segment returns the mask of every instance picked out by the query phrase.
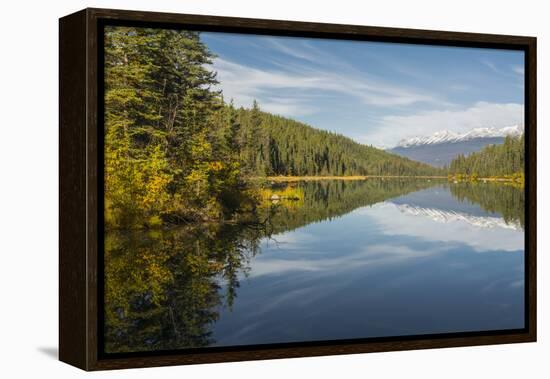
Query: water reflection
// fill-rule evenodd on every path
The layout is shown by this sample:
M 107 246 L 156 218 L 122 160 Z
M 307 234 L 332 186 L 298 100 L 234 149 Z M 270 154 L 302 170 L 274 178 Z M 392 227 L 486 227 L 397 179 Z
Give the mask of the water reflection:
M 265 206 L 262 218 L 267 220 L 265 229 L 242 225 L 204 225 L 200 227 L 144 233 L 110 232 L 106 234 L 105 257 L 105 351 L 110 352 L 145 351 L 196 347 L 270 343 L 516 328 L 523 327 L 523 189 L 491 183 L 449 183 L 423 180 L 369 180 L 365 181 L 329 181 L 300 183 L 305 193 L 301 201 L 283 201 Z
M 135 232 L 110 232 L 105 235 L 105 348 L 106 352 L 121 352 L 207 346 L 215 341 L 212 337 L 211 325 L 219 318 L 218 307 L 231 308 L 239 285 L 238 274 L 247 272 L 249 260 L 257 253 L 260 236 L 255 232 L 232 225 L 205 225 L 199 228 L 184 228 L 169 231 Z M 222 281 L 225 288 L 221 292 Z

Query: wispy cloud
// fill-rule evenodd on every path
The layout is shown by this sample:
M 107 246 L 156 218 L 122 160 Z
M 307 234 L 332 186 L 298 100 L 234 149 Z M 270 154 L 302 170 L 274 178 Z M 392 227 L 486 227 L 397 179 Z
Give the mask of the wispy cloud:
M 522 78 L 524 74 L 524 69 L 523 65 L 515 65 L 511 66 L 511 71 L 509 66 L 502 67 L 502 65 L 498 66 L 490 60 L 485 59 L 480 62 L 491 70 L 498 75 L 509 77 L 520 75 Z
M 320 91 L 339 93 L 359 100 L 362 104 L 379 107 L 406 106 L 421 103 L 441 104 L 445 103 L 435 95 L 397 85 L 363 75 L 339 74 L 333 71 L 293 65 L 286 70 L 268 69 L 261 69 L 236 63 L 222 58 L 216 58 L 214 62 L 214 68 L 217 72 L 224 95 L 227 99 L 231 98 L 239 106 L 250 106 L 254 98 L 258 100 L 263 109 L 290 116 L 313 113 L 318 109 L 307 102 L 313 96 L 318 96 Z
M 291 45 L 284 43 L 281 38 L 266 38 L 267 41 L 271 48 L 282 53 L 290 56 L 296 58 L 314 63 L 318 63 L 318 56 L 323 53 L 312 46 L 304 40 L 298 41 L 299 45 L 298 46 L 296 42 Z
M 398 143 L 400 139 L 412 137 L 429 135 L 437 131 L 446 130 L 457 132 L 464 132 L 479 127 L 503 127 L 523 122 L 524 108 L 523 104 L 509 103 L 500 104 L 498 103 L 479 102 L 469 108 L 446 110 L 431 110 L 419 112 L 411 115 L 391 115 L 383 116 L 375 129 L 361 138 L 362 142 L 376 145 L 382 147 L 391 147 Z
M 512 67 L 512 70 L 517 74 L 523 76 L 524 74 L 524 67 L 522 66 L 516 65 Z
M 486 59 L 482 59 L 484 60 L 481 60 L 481 63 L 491 70 L 496 73 L 502 73 L 502 71 L 492 62 Z
M 315 88 L 318 78 L 307 78 L 296 75 L 291 75 L 282 71 L 268 71 L 246 66 L 223 59 L 217 57 L 214 61 L 214 68 L 217 72 L 221 83 L 220 87 L 226 99 L 232 99 L 237 106 L 249 107 L 255 99 L 259 101 L 262 108 L 267 111 L 288 116 L 297 116 L 310 114 L 316 111 L 316 107 L 306 104 L 306 93 L 298 93 L 286 94 L 281 92 L 282 89 L 295 90 L 306 88 Z

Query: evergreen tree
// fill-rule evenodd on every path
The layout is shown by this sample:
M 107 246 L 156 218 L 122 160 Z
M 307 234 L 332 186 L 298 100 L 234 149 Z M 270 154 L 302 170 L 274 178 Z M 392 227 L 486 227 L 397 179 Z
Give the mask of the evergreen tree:
M 471 154 L 467 156 L 459 155 L 451 162 L 448 170 L 450 175 L 467 176 L 471 178 L 498 176 L 511 176 L 522 181 L 524 176 L 524 161 L 525 147 L 524 134 L 520 137 L 515 137 L 507 136 L 503 144 L 491 145 L 487 146 L 480 151 Z

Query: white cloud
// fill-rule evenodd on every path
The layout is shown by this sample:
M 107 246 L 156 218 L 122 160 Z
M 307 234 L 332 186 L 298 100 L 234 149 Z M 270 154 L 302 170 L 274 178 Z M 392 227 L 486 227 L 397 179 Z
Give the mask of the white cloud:
M 226 99 L 233 99 L 236 105 L 249 107 L 254 99 L 258 100 L 262 108 L 268 111 L 289 116 L 301 115 L 314 113 L 318 109 L 309 101 L 311 96 L 318 96 L 320 91 L 334 92 L 356 98 L 364 104 L 380 107 L 399 106 L 404 106 L 422 103 L 446 104 L 434 95 L 392 84 L 359 73 L 347 74 L 337 74 L 331 71 L 307 67 L 289 66 L 289 70 L 274 70 L 260 69 L 235 63 L 218 57 L 214 62 L 214 68 L 217 72 L 220 85 Z
M 217 72 L 220 83 L 220 87 L 223 91 L 224 97 L 228 100 L 232 98 L 236 106 L 250 107 L 254 99 L 258 100 L 262 109 L 271 112 L 288 116 L 295 116 L 313 113 L 316 109 L 303 103 L 305 99 L 297 94 L 291 97 L 287 97 L 277 96 L 275 90 L 307 88 L 313 88 L 319 79 L 312 77 L 306 78 L 278 71 L 268 71 L 242 65 L 219 58 L 214 60 L 214 68 Z
M 478 127 L 502 127 L 522 123 L 524 119 L 524 104 L 510 103 L 497 103 L 479 102 L 468 108 L 460 109 L 423 111 L 410 115 L 390 115 L 382 117 L 379 126 L 370 133 L 359 138 L 363 142 L 382 147 L 388 147 L 395 146 L 399 140 L 416 136 L 423 136 L 430 135 L 438 131 L 445 130 L 462 133 Z
M 512 68 L 515 73 L 522 76 L 524 75 L 524 68 L 523 66 L 515 65 L 517 66 L 513 66 Z

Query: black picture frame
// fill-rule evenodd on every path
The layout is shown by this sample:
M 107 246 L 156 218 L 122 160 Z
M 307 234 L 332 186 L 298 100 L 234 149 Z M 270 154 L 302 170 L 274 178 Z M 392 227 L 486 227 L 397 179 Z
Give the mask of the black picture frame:
M 86 370 L 96 370 L 313 356 L 526 342 L 536 342 L 536 63 L 536 37 L 527 37 L 359 26 L 147 12 L 89 8 L 59 19 L 59 112 L 60 116 L 59 165 L 59 210 L 60 216 L 59 255 L 59 360 Z M 525 51 L 525 127 L 526 149 L 525 270 L 525 328 L 516 330 L 394 337 L 217 348 L 203 348 L 184 351 L 162 351 L 151 353 L 106 354 L 102 352 L 103 278 L 102 255 L 103 233 L 103 30 L 104 25 L 131 25 L 284 36 L 306 37 L 446 46 L 477 47 Z

